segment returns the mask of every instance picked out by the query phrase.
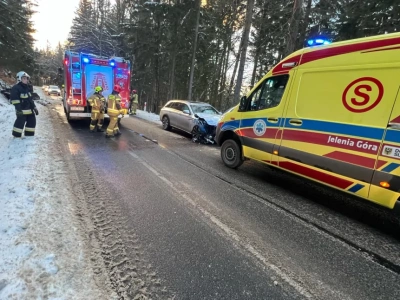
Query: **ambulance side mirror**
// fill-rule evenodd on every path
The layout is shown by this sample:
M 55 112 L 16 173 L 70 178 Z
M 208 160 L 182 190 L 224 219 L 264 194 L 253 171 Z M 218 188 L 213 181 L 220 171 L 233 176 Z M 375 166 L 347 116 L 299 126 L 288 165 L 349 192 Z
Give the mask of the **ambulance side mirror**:
M 247 98 L 246 96 L 243 96 L 240 101 L 239 110 L 240 111 L 244 111 L 246 106 Z

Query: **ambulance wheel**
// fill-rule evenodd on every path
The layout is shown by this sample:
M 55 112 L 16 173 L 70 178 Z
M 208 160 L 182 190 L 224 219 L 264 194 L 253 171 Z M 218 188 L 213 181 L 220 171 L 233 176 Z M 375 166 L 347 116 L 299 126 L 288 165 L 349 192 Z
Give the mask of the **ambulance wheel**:
M 164 130 L 169 130 L 171 129 L 169 117 L 165 115 L 164 117 L 163 115 L 162 122 L 162 126 Z
M 225 165 L 230 168 L 235 169 L 242 165 L 243 161 L 242 157 L 241 148 L 239 144 L 235 140 L 229 139 L 222 144 L 221 149 L 221 157 Z

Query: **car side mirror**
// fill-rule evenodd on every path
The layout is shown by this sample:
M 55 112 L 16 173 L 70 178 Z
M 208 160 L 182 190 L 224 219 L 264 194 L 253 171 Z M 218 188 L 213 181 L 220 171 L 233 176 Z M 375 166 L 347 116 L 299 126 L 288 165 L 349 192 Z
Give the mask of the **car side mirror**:
M 247 97 L 245 96 L 243 96 L 240 100 L 239 111 L 244 111 L 246 106 Z
M 182 113 L 189 115 L 190 115 L 190 111 L 186 109 L 182 111 L 184 112 Z
M 196 114 L 194 114 L 195 119 L 196 118 L 198 118 L 200 117 Z

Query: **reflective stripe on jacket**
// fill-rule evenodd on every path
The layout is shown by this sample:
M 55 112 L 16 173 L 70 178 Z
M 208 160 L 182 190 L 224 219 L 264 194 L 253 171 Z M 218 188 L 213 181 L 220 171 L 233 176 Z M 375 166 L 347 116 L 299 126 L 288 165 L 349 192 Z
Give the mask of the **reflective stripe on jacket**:
M 131 96 L 131 99 L 132 103 L 138 103 L 138 96 L 139 95 L 135 94 Z
M 104 110 L 105 98 L 99 94 L 97 94 L 95 93 L 88 98 L 88 103 L 89 101 L 90 106 L 92 106 L 92 112 L 96 113 L 103 112 L 104 112 Z
M 124 111 L 125 110 L 121 109 L 121 98 L 118 94 L 116 95 L 110 94 L 108 97 L 108 101 L 107 114 L 110 116 L 117 116 L 124 113 Z
M 28 115 L 33 113 L 32 111 L 36 106 L 32 98 L 31 90 L 28 85 L 26 85 L 21 82 L 12 87 L 10 94 L 10 98 L 11 102 L 15 107 L 15 110 L 21 112 L 25 115 Z

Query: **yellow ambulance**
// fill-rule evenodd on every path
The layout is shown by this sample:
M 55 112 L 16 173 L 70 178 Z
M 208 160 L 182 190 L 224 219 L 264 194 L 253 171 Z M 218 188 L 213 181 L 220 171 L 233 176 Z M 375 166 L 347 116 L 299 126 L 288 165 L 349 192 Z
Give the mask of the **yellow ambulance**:
M 225 165 L 231 168 L 238 168 L 246 158 L 256 160 L 374 202 L 383 206 L 400 211 L 400 33 L 394 33 L 306 48 L 291 54 L 269 71 L 240 102 L 235 108 L 221 117 L 217 127 L 216 140 L 221 149 L 221 157 Z

